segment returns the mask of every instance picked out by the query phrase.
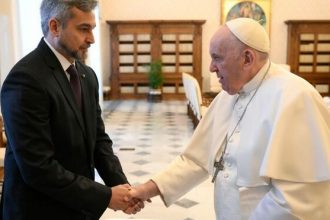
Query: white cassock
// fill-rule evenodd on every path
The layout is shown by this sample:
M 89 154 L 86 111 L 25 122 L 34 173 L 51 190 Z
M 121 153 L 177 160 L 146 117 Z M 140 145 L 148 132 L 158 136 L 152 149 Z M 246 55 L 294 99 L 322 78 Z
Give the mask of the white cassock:
M 226 134 L 232 134 L 228 141 L 227 149 L 224 158 L 224 170 L 219 172 L 215 184 L 215 212 L 218 220 L 226 219 L 231 220 L 242 219 L 265 220 L 294 220 L 298 219 L 315 220 L 323 220 L 330 219 L 330 112 L 318 92 L 306 81 L 272 63 L 268 72 L 260 87 L 252 99 L 253 94 L 263 77 L 269 64 L 268 62 L 251 81 L 247 83 L 238 95 L 230 95 L 225 92 L 221 92 L 212 103 L 196 129 L 190 142 L 184 152 L 172 162 L 168 168 L 151 179 L 159 186 L 165 206 L 170 205 L 179 198 L 214 173 L 214 162 L 219 159 L 225 141 Z M 246 106 L 251 99 L 246 111 L 238 126 L 234 129 Z

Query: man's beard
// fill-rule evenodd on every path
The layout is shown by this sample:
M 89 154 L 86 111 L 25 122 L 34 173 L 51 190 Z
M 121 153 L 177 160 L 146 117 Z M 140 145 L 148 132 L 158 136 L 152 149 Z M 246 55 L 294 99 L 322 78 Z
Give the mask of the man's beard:
M 75 50 L 75 51 L 69 48 L 65 42 L 61 40 L 59 42 L 59 46 L 63 51 L 65 53 L 70 57 L 75 59 L 76 60 L 82 60 L 82 61 L 86 59 L 87 57 L 87 53 L 81 51 L 81 53 L 79 53 L 79 50 Z

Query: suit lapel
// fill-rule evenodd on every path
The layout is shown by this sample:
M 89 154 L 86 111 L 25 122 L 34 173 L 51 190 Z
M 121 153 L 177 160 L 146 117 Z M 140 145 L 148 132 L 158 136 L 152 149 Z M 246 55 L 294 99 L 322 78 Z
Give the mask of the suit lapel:
M 93 127 L 91 123 L 91 118 L 90 118 L 93 114 L 91 111 L 91 106 L 93 106 L 91 102 L 90 104 L 92 94 L 89 93 L 91 92 L 88 88 L 88 78 L 92 74 L 88 74 L 87 70 L 83 66 L 80 62 L 76 62 L 76 67 L 80 77 L 79 76 L 81 86 L 82 104 L 82 114 L 84 118 L 86 133 L 86 141 L 88 142 L 88 146 L 94 146 L 91 139 L 91 132 L 90 128 L 94 128 Z M 92 151 L 94 150 L 93 148 L 89 148 L 88 147 L 87 152 L 88 150 L 91 156 L 93 155 Z
M 90 102 L 89 104 L 90 98 L 89 100 L 88 96 L 87 79 L 86 78 L 87 74 L 86 71 L 79 62 L 76 62 L 76 66 L 79 76 L 80 83 L 81 87 L 82 105 L 82 110 L 84 114 L 85 115 L 89 115 L 88 112 L 89 108 L 87 107 L 90 106 Z
M 82 114 L 78 108 L 75 101 L 73 92 L 67 77 L 60 63 L 57 59 L 55 55 L 51 52 L 51 50 L 46 44 L 42 38 L 38 46 L 38 47 L 44 55 L 46 63 L 47 63 L 52 70 L 53 71 L 53 75 L 57 82 L 70 107 L 74 113 L 77 120 L 85 136 L 86 133 L 83 119 Z
M 75 62 L 77 63 L 76 68 L 77 66 L 77 70 L 80 76 L 80 78 L 79 76 L 81 86 L 82 104 L 82 109 L 83 115 L 85 118 L 85 124 L 86 128 L 91 128 L 90 127 L 91 125 L 89 119 L 92 114 L 90 111 L 91 111 L 91 107 L 89 107 L 93 105 L 90 102 L 90 96 L 91 96 L 90 92 L 88 88 L 88 79 L 89 75 L 85 68 L 79 62 Z M 89 129 L 85 130 L 87 131 Z
M 85 129 L 84 122 L 82 116 L 82 114 L 79 109 L 75 101 L 73 93 L 68 80 L 64 72 L 59 70 L 54 70 L 54 76 L 58 83 L 68 103 L 70 107 L 74 113 L 78 121 L 80 126 L 84 133 L 85 133 Z

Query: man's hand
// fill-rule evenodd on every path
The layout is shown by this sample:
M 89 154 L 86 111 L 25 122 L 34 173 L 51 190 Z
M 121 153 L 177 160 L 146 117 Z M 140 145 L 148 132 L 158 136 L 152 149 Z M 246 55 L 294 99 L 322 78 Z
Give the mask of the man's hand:
M 129 214 L 135 214 L 140 211 L 144 208 L 144 202 L 138 199 L 134 198 L 130 195 L 131 186 L 127 184 L 122 184 L 124 185 L 120 185 L 113 187 L 112 188 L 112 195 L 108 208 L 115 210 L 123 210 L 124 213 Z
M 123 210 L 127 209 L 130 205 L 130 200 L 131 202 L 132 198 L 129 193 L 130 189 L 130 185 L 126 184 L 122 184 L 124 185 L 118 185 L 114 187 L 111 188 L 112 192 L 112 196 L 110 202 L 108 206 L 108 208 L 115 210 Z

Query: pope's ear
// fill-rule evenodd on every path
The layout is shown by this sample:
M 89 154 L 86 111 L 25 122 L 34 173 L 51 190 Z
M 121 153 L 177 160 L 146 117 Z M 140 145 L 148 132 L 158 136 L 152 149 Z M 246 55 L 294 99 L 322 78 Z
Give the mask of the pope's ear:
M 253 64 L 253 63 L 255 60 L 256 56 L 253 50 L 249 49 L 245 49 L 247 50 L 244 50 L 244 65 L 249 65 Z

